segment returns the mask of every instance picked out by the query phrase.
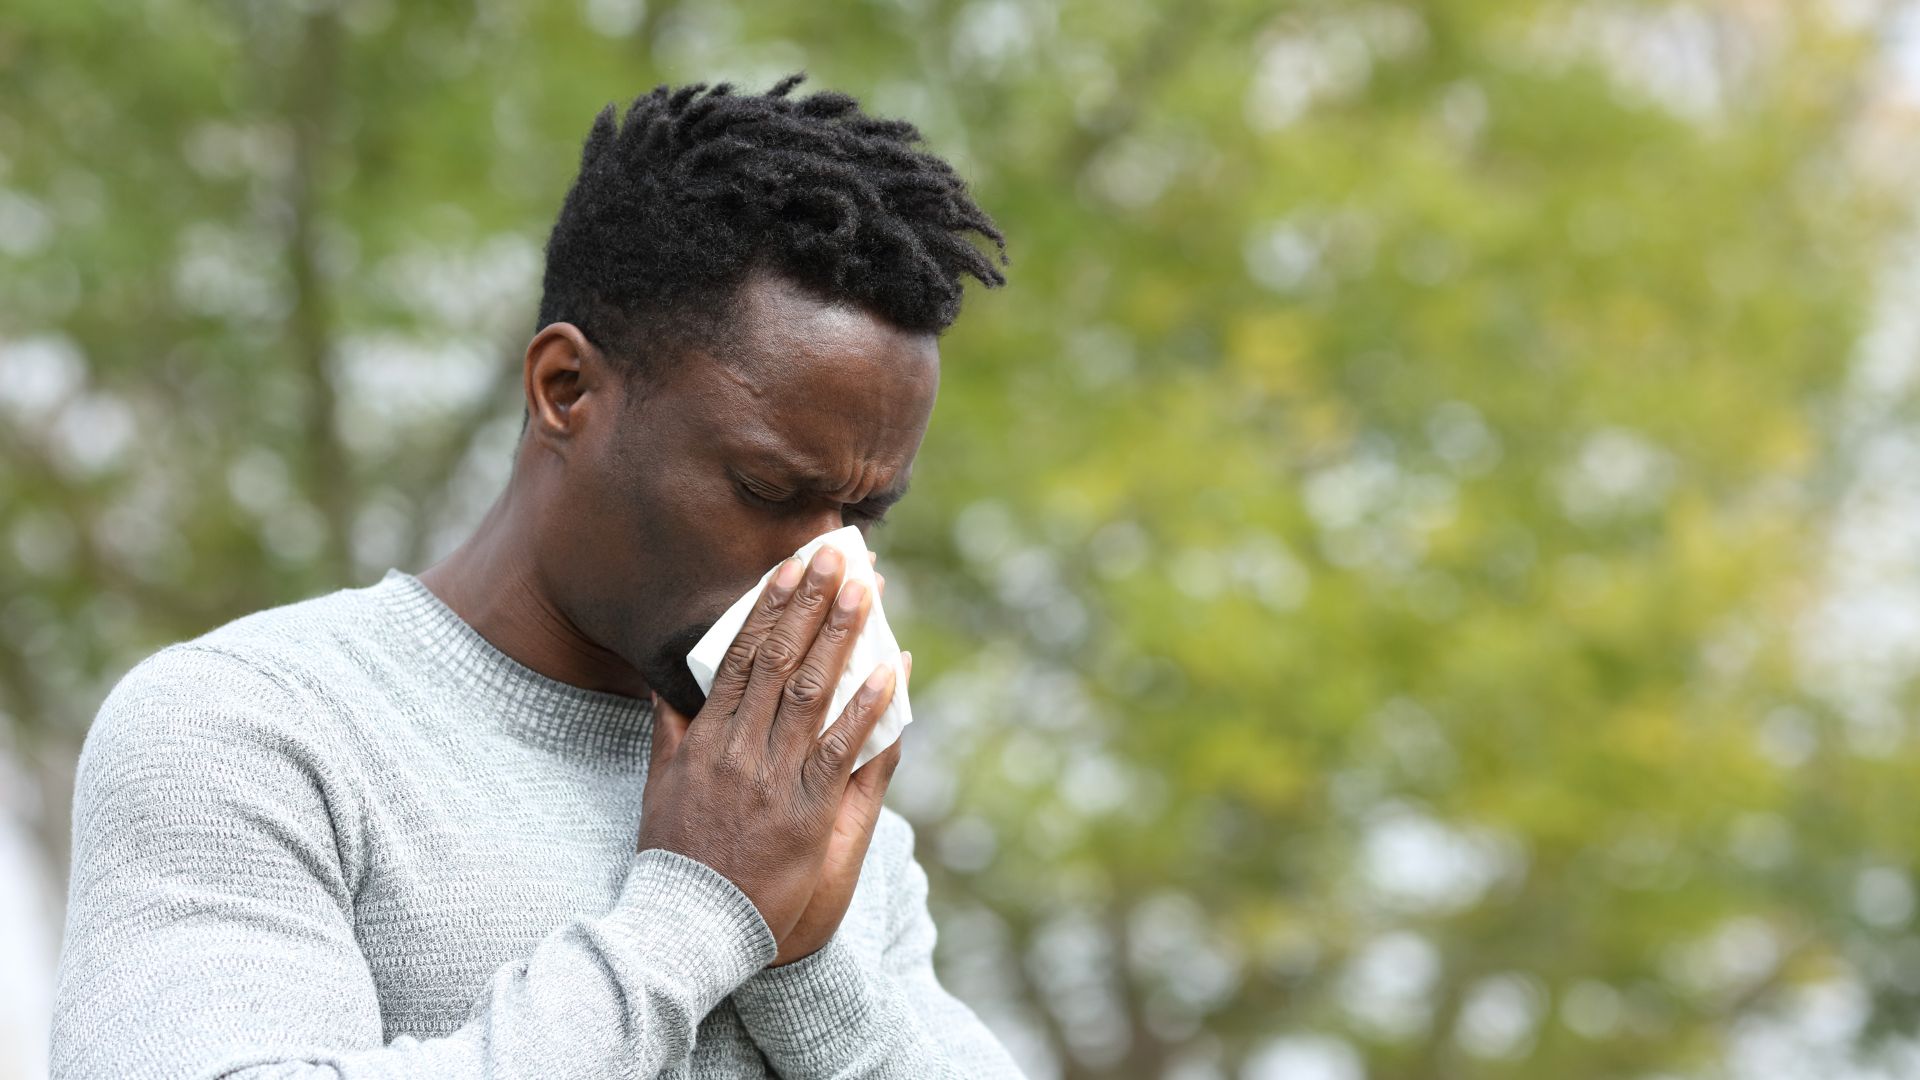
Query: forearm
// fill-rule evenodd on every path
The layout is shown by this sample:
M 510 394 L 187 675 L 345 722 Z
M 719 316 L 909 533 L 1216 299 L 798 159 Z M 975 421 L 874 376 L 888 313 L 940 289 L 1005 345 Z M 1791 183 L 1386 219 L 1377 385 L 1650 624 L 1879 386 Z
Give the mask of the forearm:
M 339 949 L 316 951 L 295 941 L 260 940 L 251 947 L 193 948 L 193 933 L 134 936 L 134 955 L 112 949 L 112 968 L 87 971 L 91 958 L 107 958 L 109 950 L 83 944 L 75 951 L 54 1033 L 54 1075 L 63 1078 L 134 1078 L 216 1074 L 241 1080 L 423 1078 L 510 1080 L 544 1078 L 652 1077 L 687 1057 L 699 1022 L 719 1001 L 773 957 L 777 946 L 747 898 L 709 867 L 656 849 L 637 856 L 616 905 L 602 917 L 577 919 L 546 937 L 528 958 L 501 966 L 478 995 L 467 1023 L 444 1038 L 418 1039 L 404 1034 L 381 1046 L 377 1013 L 365 998 L 314 978 L 329 963 L 348 973 Z

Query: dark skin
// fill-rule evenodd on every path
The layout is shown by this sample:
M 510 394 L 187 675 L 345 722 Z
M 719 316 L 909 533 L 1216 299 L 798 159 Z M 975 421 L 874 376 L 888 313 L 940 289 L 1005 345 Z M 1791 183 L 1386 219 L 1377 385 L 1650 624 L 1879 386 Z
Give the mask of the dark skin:
M 469 539 L 419 579 L 490 642 L 528 668 L 575 686 L 655 701 L 655 720 L 638 849 L 666 848 L 703 862 L 730 879 L 754 902 L 779 943 L 776 965 L 802 958 L 826 943 L 843 918 L 900 750 L 899 741 L 854 773 L 851 762 L 892 694 L 891 677 L 868 684 L 825 734 L 827 698 L 874 599 L 856 581 L 841 589 L 838 556 L 824 547 L 807 568 L 786 557 L 813 537 L 848 524 L 870 527 L 903 493 L 933 408 L 938 382 L 937 341 L 763 271 L 740 286 L 727 350 L 692 349 L 658 373 L 633 379 L 621 360 L 604 355 L 572 324 L 549 324 L 534 337 L 523 360 L 528 419 L 508 486 Z M 704 697 L 685 665 L 684 656 L 727 607 L 783 560 Z

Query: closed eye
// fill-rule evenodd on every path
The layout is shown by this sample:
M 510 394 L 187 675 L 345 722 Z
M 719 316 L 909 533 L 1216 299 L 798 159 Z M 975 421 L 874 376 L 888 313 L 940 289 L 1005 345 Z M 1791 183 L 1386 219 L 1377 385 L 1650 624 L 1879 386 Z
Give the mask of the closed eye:
M 874 528 L 884 527 L 887 523 L 884 511 L 876 511 L 866 508 L 859 504 L 847 505 L 843 510 L 843 518 L 854 519 L 866 523 Z M 849 525 L 855 521 L 849 520 Z
M 758 493 L 743 483 L 735 483 L 736 490 L 745 501 L 752 505 L 777 512 L 786 512 L 798 508 L 804 500 L 794 497 L 772 497 Z M 871 528 L 883 527 L 886 523 L 885 510 L 873 510 L 861 504 L 848 504 L 842 508 L 843 521 L 848 524 L 863 524 Z
M 761 495 L 742 484 L 735 484 L 736 490 L 748 503 L 766 508 L 781 509 L 789 507 L 795 501 L 790 498 L 784 498 L 776 499 Z

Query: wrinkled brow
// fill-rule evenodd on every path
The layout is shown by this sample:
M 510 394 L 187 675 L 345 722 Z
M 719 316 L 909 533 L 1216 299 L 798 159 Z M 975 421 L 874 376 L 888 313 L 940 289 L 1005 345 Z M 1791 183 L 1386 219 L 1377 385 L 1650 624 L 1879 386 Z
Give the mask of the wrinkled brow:
M 773 484 L 786 492 L 805 490 L 830 495 L 844 486 L 836 478 L 775 466 L 761 471 L 761 484 Z M 871 493 L 867 497 L 852 504 L 883 512 L 898 503 L 909 493 L 912 478 L 906 477 L 893 487 Z

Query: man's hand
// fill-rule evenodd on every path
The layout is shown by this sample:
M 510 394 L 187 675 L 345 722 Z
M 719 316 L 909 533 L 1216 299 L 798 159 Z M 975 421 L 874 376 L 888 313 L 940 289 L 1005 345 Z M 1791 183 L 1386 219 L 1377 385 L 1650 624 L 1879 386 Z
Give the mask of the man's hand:
M 813 893 L 791 935 L 781 943 L 774 967 L 800 959 L 823 947 L 837 929 L 847 910 L 871 841 L 884 794 L 899 761 L 901 744 L 898 739 L 886 749 L 872 758 L 851 776 L 832 830 L 820 877 Z M 903 653 L 903 666 L 910 685 L 911 653 Z
M 898 743 L 862 768 L 863 779 L 850 783 L 851 764 L 892 697 L 892 665 L 880 667 L 824 735 L 819 734 L 831 695 L 873 599 L 859 581 L 839 589 L 843 558 L 837 550 L 823 546 L 807 568 L 790 558 L 777 571 L 719 666 L 705 705 L 692 724 L 658 697 L 638 847 L 669 849 L 704 863 L 732 881 L 756 906 L 781 948 L 775 962 L 799 958 L 822 945 L 843 918 L 886 783 L 898 758 Z M 822 891 L 824 867 L 842 864 L 857 845 L 846 888 Z

